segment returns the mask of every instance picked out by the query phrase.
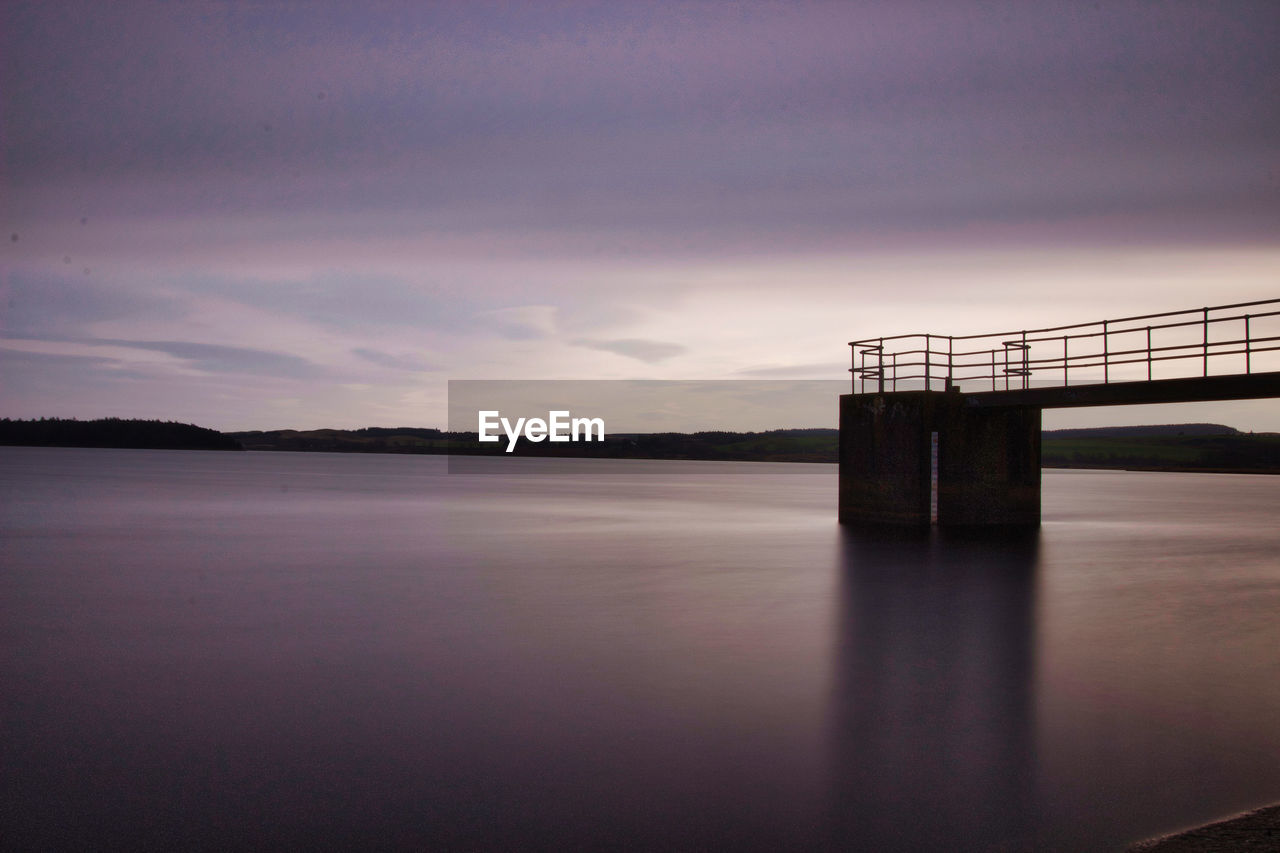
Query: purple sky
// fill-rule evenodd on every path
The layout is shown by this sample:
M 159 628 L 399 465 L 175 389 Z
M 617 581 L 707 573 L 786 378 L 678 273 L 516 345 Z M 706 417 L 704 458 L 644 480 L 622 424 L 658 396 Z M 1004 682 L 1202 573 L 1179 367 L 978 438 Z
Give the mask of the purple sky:
M 0 304 L 0 416 L 165 417 L 224 429 L 444 424 L 447 378 L 841 379 L 851 338 L 908 332 L 975 333 L 1275 297 L 1280 285 L 1280 4 L 1264 2 L 597 3 L 41 3 L 0 8 L 0 144 L 3 154 L 3 300 Z M 1280 430 L 1280 402 L 1048 414 L 1046 424 L 1213 420 L 1248 429 Z

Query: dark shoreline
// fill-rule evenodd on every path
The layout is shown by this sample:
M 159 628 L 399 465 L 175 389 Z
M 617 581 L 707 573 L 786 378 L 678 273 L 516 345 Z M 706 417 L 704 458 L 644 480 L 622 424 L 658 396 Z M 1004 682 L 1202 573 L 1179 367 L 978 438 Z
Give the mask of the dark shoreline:
M 1126 853 L 1211 853 L 1215 851 L 1280 851 L 1280 803 L 1249 811 L 1191 829 L 1139 842 L 1127 848 Z

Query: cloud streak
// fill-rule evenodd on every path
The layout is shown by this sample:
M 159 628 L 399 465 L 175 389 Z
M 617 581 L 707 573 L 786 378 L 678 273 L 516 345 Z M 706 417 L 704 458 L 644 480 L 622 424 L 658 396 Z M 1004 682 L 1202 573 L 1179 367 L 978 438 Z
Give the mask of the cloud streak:
M 389 353 L 366 347 L 359 347 L 352 350 L 352 353 L 365 360 L 380 367 L 392 370 L 411 372 L 424 372 L 439 369 L 426 361 L 413 354 L 399 354 Z
M 251 374 L 298 379 L 313 379 L 325 375 L 325 371 L 305 359 L 285 353 L 261 349 L 181 341 L 148 341 L 103 339 L 88 343 L 115 346 L 161 353 L 183 361 L 192 369 L 207 373 Z
M 574 345 L 605 352 L 609 352 L 649 364 L 655 364 L 670 359 L 687 352 L 687 348 L 682 345 L 659 341 L 640 339 L 595 340 L 591 339 L 575 339 Z

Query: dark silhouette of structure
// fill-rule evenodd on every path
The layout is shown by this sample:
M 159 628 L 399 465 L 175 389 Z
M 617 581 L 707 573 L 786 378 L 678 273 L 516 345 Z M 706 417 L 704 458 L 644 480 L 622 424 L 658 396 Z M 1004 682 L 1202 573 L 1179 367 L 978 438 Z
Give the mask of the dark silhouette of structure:
M 853 393 L 840 397 L 840 522 L 926 526 L 1039 525 L 1041 411 L 1045 408 L 1187 402 L 1280 397 L 1280 298 L 1041 329 L 968 336 L 914 334 L 852 341 Z

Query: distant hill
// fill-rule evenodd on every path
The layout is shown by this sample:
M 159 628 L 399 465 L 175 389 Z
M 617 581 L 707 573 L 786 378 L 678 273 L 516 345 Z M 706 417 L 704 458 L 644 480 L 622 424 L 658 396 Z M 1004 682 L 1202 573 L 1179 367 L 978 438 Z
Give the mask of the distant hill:
M 153 449 L 191 449 L 244 450 L 238 441 L 217 431 L 190 424 L 167 421 L 111 418 L 83 421 L 75 419 L 44 418 L 36 420 L 12 420 L 0 418 L 0 445 L 87 447 Z
M 798 429 L 743 433 L 720 431 L 689 433 L 609 434 L 604 442 L 552 444 L 521 441 L 512 456 L 545 456 L 759 461 L 830 462 L 837 461 L 838 431 L 834 429 Z M 288 430 L 236 432 L 228 434 L 251 450 L 357 452 L 482 455 L 504 453 L 505 444 L 480 444 L 476 432 L 449 432 L 428 428 L 369 428 L 354 430 L 323 429 L 304 431 Z
M 1089 438 L 1114 438 L 1235 435 L 1241 434 L 1235 428 L 1219 424 L 1194 423 L 1189 424 L 1125 426 L 1047 430 L 1042 433 L 1045 439 Z
M 1042 466 L 1049 467 L 1280 473 L 1280 434 L 1270 433 L 1248 434 L 1220 425 L 1191 424 L 1151 427 L 1118 427 L 1114 428 L 1046 431 L 1042 436 Z
M 691 433 L 657 433 L 608 436 L 606 441 L 589 454 L 615 458 L 634 458 L 787 462 L 821 462 L 832 463 L 838 461 L 838 429 L 786 429 L 757 432 L 706 431 Z
M 1130 468 L 1161 470 L 1280 472 L 1280 434 L 1244 434 L 1231 427 L 1214 424 L 1179 424 L 1173 425 L 1054 430 L 1043 432 L 1042 463 L 1045 467 Z M 836 462 L 838 458 L 838 429 L 814 428 L 750 432 L 708 431 L 692 433 L 632 433 L 608 435 L 605 442 L 561 444 L 520 442 L 512 455 L 794 462 Z M 431 428 L 400 427 L 392 428 L 371 427 L 357 430 L 278 430 L 229 433 L 249 450 L 267 450 L 436 454 L 502 454 L 504 445 L 480 444 L 475 433 L 453 433 Z
M 456 440 L 464 435 L 447 433 L 435 428 L 401 427 L 397 428 L 368 427 L 356 430 L 339 430 L 335 429 L 251 431 L 233 432 L 227 435 L 237 440 L 247 449 L 256 450 L 398 453 L 450 453 L 451 440 Z

